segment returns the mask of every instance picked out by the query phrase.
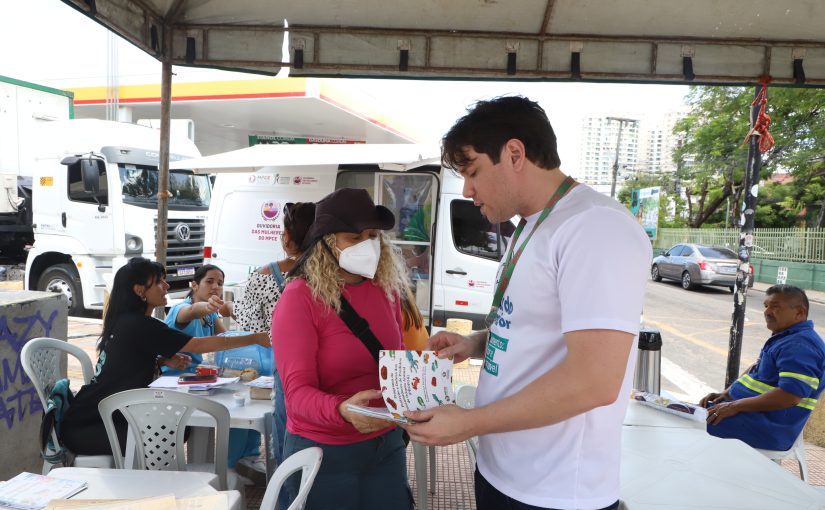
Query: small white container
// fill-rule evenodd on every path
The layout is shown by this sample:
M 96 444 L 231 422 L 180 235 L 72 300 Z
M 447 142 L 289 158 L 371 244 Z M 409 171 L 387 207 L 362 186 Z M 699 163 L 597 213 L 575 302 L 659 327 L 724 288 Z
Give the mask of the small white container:
M 247 392 L 237 392 L 233 394 L 234 403 L 235 407 L 244 407 L 247 395 Z

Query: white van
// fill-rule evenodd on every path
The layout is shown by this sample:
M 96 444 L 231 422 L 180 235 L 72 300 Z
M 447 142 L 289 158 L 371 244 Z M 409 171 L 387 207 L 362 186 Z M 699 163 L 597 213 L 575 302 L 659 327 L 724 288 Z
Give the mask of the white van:
M 186 162 L 188 167 L 200 172 L 225 171 L 216 176 L 206 225 L 204 262 L 218 265 L 226 274 L 227 288 L 242 284 L 256 268 L 284 257 L 280 237 L 283 228 L 282 211 L 285 202 L 317 201 L 339 187 L 367 188 L 375 202 L 392 210 L 396 217 L 396 226 L 389 234 L 402 253 L 410 270 L 419 307 L 434 327 L 444 327 L 448 318 L 471 318 L 475 329 L 483 328 L 483 320 L 490 308 L 498 263 L 514 230 L 512 222 L 492 226 L 472 202 L 462 196 L 463 181 L 460 176 L 439 166 L 436 158 L 425 156 L 437 153 L 437 149 L 406 158 L 399 154 L 406 145 L 375 145 L 343 146 L 258 146 Z M 387 149 L 395 152 L 392 164 L 380 161 Z M 263 165 L 280 161 L 301 162 L 305 164 L 288 166 Z M 257 167 L 261 169 L 254 172 L 238 172 Z M 336 157 L 347 163 L 332 164 Z M 393 171 L 386 168 L 400 168 L 404 171 Z M 251 153 L 257 154 L 246 162 Z

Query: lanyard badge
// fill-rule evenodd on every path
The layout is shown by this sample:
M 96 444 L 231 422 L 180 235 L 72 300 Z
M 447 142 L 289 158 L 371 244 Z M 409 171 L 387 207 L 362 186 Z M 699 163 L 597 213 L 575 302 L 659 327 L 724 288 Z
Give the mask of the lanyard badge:
M 511 278 L 516 265 L 526 246 L 539 226 L 548 216 L 560 199 L 564 197 L 576 183 L 572 177 L 567 176 L 551 197 L 522 245 L 515 251 L 517 242 L 526 224 L 526 220 L 522 217 L 511 241 L 506 260 L 500 267 L 498 276 L 496 280 L 496 289 L 491 308 L 484 322 L 489 330 L 497 318 L 503 295 Z

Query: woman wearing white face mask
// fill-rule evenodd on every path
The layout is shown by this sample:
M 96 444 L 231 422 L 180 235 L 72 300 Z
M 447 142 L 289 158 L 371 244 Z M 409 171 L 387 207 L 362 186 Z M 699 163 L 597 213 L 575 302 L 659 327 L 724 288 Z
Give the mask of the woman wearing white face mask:
M 399 293 L 408 285 L 404 264 L 381 232 L 393 227 L 395 218 L 387 208 L 374 205 L 366 190 L 340 189 L 317 203 L 314 222 L 305 239 L 304 253 L 287 276 L 287 285 L 273 313 L 272 336 L 276 363 L 283 382 L 288 420 L 283 457 L 312 446 L 321 446 L 325 456 L 306 505 L 307 510 L 332 509 L 409 509 L 413 506 L 406 475 L 406 454 L 401 430 L 389 422 L 352 413 L 347 410 L 346 404 L 382 406 L 376 362 L 371 349 L 350 329 L 339 315 L 347 303 L 365 320 L 382 349 L 403 349 Z M 298 492 L 298 479 L 293 477 L 285 486 L 292 497 Z

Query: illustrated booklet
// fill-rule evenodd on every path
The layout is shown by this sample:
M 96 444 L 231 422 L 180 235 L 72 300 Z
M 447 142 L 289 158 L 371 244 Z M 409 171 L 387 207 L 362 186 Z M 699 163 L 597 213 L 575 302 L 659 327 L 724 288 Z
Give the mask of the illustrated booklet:
M 456 403 L 452 384 L 453 358 L 439 359 L 434 351 L 381 350 L 379 354 L 379 379 L 385 407 L 371 407 L 348 405 L 349 410 L 369 416 L 402 423 L 411 423 L 402 415 L 406 411 L 416 411 L 428 409 L 442 405 Z

